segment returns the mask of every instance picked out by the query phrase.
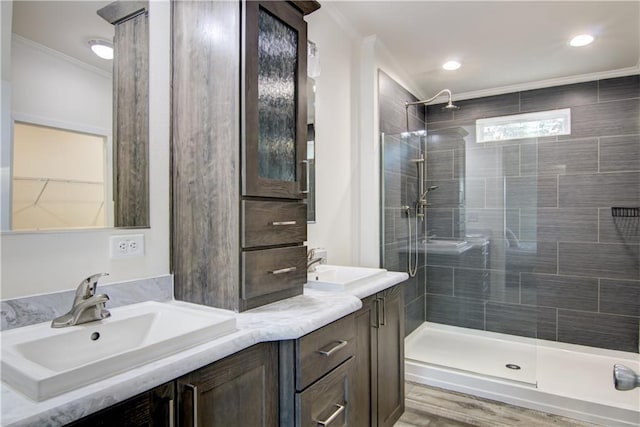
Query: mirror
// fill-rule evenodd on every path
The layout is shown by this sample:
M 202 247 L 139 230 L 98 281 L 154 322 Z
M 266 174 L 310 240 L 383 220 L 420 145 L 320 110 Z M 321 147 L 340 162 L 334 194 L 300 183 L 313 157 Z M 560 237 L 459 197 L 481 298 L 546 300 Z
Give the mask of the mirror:
M 307 195 L 307 223 L 315 223 L 316 219 L 315 196 L 315 189 L 316 185 L 315 174 L 315 93 L 316 87 L 315 80 L 309 76 L 307 79 L 307 159 L 309 168 L 308 169 L 308 180 L 307 187 L 310 191 Z
M 138 112 L 148 108 L 148 67 L 148 43 L 126 43 L 126 37 L 146 36 L 146 10 L 144 16 L 141 33 L 127 29 L 118 36 L 118 28 L 124 26 L 122 21 L 111 23 L 96 13 L 115 4 L 121 5 L 144 2 L 87 1 L 14 1 L 12 5 L 11 46 L 11 107 L 9 112 L 12 129 L 10 138 L 3 138 L 3 153 L 11 153 L 10 168 L 11 172 L 10 187 L 3 182 L 2 216 L 12 220 L 2 222 L 3 231 L 124 227 L 148 227 L 148 117 Z M 113 60 L 99 58 L 89 48 L 89 40 L 115 41 L 117 55 Z M 117 115 L 123 102 L 138 109 Z M 126 15 L 127 22 L 133 21 L 135 14 Z M 138 63 L 131 67 L 132 55 Z M 7 36 L 7 30 L 3 28 L 3 37 Z

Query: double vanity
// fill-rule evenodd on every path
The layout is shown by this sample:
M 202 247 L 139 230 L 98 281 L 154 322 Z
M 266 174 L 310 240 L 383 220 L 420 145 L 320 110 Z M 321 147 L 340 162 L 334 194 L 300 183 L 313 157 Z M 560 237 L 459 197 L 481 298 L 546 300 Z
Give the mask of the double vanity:
M 374 269 L 320 265 L 310 275 L 303 294 L 241 313 L 172 300 L 143 302 L 110 308 L 111 316 L 105 319 L 61 328 L 52 328 L 49 322 L 2 331 L 2 425 L 9 426 L 50 425 L 112 425 L 139 417 L 156 421 L 151 425 L 254 425 L 331 425 L 392 425 L 403 410 L 403 374 L 404 305 L 402 287 L 396 285 L 407 279 L 407 274 Z M 385 373 L 384 393 L 378 394 L 378 370 Z M 108 285 L 101 289 L 108 294 Z

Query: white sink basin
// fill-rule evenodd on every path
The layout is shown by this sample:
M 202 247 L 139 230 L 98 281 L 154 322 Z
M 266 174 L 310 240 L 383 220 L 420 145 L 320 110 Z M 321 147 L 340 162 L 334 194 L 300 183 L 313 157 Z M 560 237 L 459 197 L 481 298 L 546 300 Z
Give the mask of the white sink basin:
M 339 291 L 347 289 L 348 287 L 363 283 L 386 275 L 387 270 L 385 269 L 341 266 L 331 265 L 318 265 L 315 272 L 309 272 L 308 275 L 307 287 L 320 290 Z
M 223 310 L 204 308 L 186 303 L 176 302 L 164 303 L 150 301 L 111 309 L 112 316 L 104 320 L 58 329 L 51 328 L 49 322 L 6 331 L 1 334 L 2 346 L 1 375 L 3 381 L 34 400 L 40 401 L 125 371 L 230 333 L 237 329 L 234 313 Z

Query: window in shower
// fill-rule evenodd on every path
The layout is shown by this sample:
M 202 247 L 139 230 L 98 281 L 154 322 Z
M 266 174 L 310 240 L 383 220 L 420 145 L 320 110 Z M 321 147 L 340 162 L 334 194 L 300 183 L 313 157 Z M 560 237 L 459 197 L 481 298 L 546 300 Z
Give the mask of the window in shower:
M 480 143 L 492 141 L 499 141 L 528 138 L 564 135 L 569 135 L 571 132 L 571 112 L 569 108 L 561 109 L 514 115 L 495 117 L 476 120 L 476 142 Z

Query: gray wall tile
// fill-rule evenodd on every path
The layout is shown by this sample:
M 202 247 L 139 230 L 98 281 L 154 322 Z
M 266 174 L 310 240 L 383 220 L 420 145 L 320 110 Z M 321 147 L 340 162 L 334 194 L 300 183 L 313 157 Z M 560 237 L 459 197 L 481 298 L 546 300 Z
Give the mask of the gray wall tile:
M 442 103 L 438 104 L 434 104 L 426 106 L 426 119 L 427 123 L 446 121 L 450 121 L 453 120 L 453 111 L 447 110 L 441 110 L 447 103 Z
M 384 242 L 381 243 L 394 242 L 395 240 L 395 221 L 396 211 L 395 209 L 385 208 L 383 212 L 384 212 Z
M 550 110 L 589 104 L 593 104 L 597 102 L 597 81 L 545 88 L 521 92 L 521 111 L 526 112 L 540 110 Z
M 433 126 L 429 127 L 426 140 L 427 152 L 428 154 L 432 151 L 455 150 L 465 150 L 465 139 L 468 135 L 468 131 L 460 127 L 449 127 L 449 124 L 442 124 L 443 129 L 437 129 Z
M 610 208 L 601 208 L 599 211 L 599 241 L 607 243 L 637 244 L 640 243 L 640 218 L 634 217 L 613 217 Z
M 401 174 L 393 172 L 387 171 L 385 172 L 384 181 L 385 190 L 384 193 L 384 203 L 385 207 L 394 208 L 398 209 L 401 205 L 401 195 L 403 179 Z
M 518 248 L 511 247 L 505 250 L 504 261 L 504 268 L 510 271 L 529 272 L 557 274 L 557 242 L 531 241 L 520 240 Z M 494 256 L 492 253 L 492 265 Z
M 455 104 L 461 108 L 453 112 L 455 120 L 465 120 L 491 117 L 519 113 L 519 107 L 520 97 L 519 93 L 506 94 L 466 100 L 458 101 Z
M 640 170 L 640 135 L 628 135 L 616 137 L 600 137 L 600 172 L 635 171 Z
M 640 281 L 615 280 L 605 279 L 600 279 L 600 312 L 604 313 L 633 316 L 640 317 Z
M 563 310 L 558 310 L 558 340 L 564 342 L 638 353 L 638 335 L 639 323 L 638 318 L 586 312 Z
M 598 142 L 597 138 L 588 138 L 586 139 L 570 140 L 551 143 L 540 143 L 538 146 L 538 174 L 557 174 L 561 175 L 579 173 L 594 173 L 598 172 Z
M 463 269 L 457 267 L 454 272 L 454 296 L 460 297 L 503 302 L 518 303 L 520 291 L 520 279 L 518 273 L 495 270 Z
M 503 176 L 520 176 L 520 145 L 510 145 L 499 148 L 498 155 L 501 162 L 501 168 Z
M 453 160 L 454 154 L 454 150 L 449 150 L 445 151 L 430 151 L 427 156 L 426 165 L 426 174 L 427 180 L 450 179 L 454 179 L 454 164 Z
M 405 303 L 410 302 L 419 297 L 425 295 L 425 269 L 427 269 L 423 266 L 418 268 L 416 275 L 414 277 L 410 277 L 404 283 L 403 281 L 404 297 Z
M 503 176 L 502 169 L 502 162 L 498 162 L 498 147 L 491 147 L 483 148 L 469 149 L 461 153 L 465 158 L 464 170 L 455 170 L 455 176 L 474 177 L 492 177 Z
M 453 237 L 453 209 L 441 209 L 427 208 L 426 212 L 427 224 L 427 228 L 429 235 L 435 234 L 438 237 Z
M 520 175 L 523 176 L 532 175 L 536 175 L 538 170 L 538 162 L 537 143 L 529 143 L 525 144 L 521 144 L 520 149 Z
M 540 176 L 536 177 L 506 177 L 506 193 L 505 200 L 507 208 L 542 207 L 553 207 L 557 206 L 557 182 L 555 176 Z
M 598 279 L 594 278 L 567 276 L 532 274 L 522 273 L 522 303 L 532 305 L 571 309 L 589 311 L 598 311 Z
M 640 173 L 636 172 L 619 173 L 576 175 L 559 176 L 559 207 L 600 207 L 623 206 L 636 206 L 640 204 Z
M 489 331 L 541 339 L 554 340 L 556 339 L 555 309 L 518 305 L 504 304 L 489 302 L 486 307 L 486 329 Z
M 405 337 L 407 336 L 423 323 L 425 320 L 425 316 L 426 304 L 425 297 L 421 296 L 410 302 L 405 306 Z
M 594 208 L 540 208 L 536 209 L 523 209 L 521 212 L 521 232 L 524 239 L 545 241 L 597 242 L 598 237 L 597 233 L 598 225 L 598 210 Z
M 637 280 L 640 276 L 639 260 L 640 254 L 640 245 L 607 244 L 589 243 L 569 243 L 559 242 L 559 273 L 565 275 L 575 275 L 608 278 Z
M 571 111 L 571 139 L 580 137 L 599 136 L 613 136 L 635 134 L 640 133 L 640 99 L 630 99 L 632 100 L 615 101 L 597 104 L 580 106 L 573 107 Z
M 453 296 L 453 268 L 447 267 L 428 266 L 426 269 L 426 292 L 430 294 L 436 294 Z
M 434 208 L 455 208 L 459 207 L 461 194 L 460 193 L 460 180 L 431 180 L 427 182 L 427 187 L 435 185 L 439 187 L 438 190 L 430 192 L 428 198 L 428 203 Z
M 464 183 L 465 197 L 464 206 L 467 208 L 485 208 L 485 180 L 482 178 L 465 178 Z
M 480 301 L 439 295 L 427 294 L 427 321 L 475 329 L 484 329 L 484 303 Z
M 599 81 L 599 101 L 601 102 L 621 99 L 636 98 L 640 97 L 640 75 L 636 75 L 607 79 Z

